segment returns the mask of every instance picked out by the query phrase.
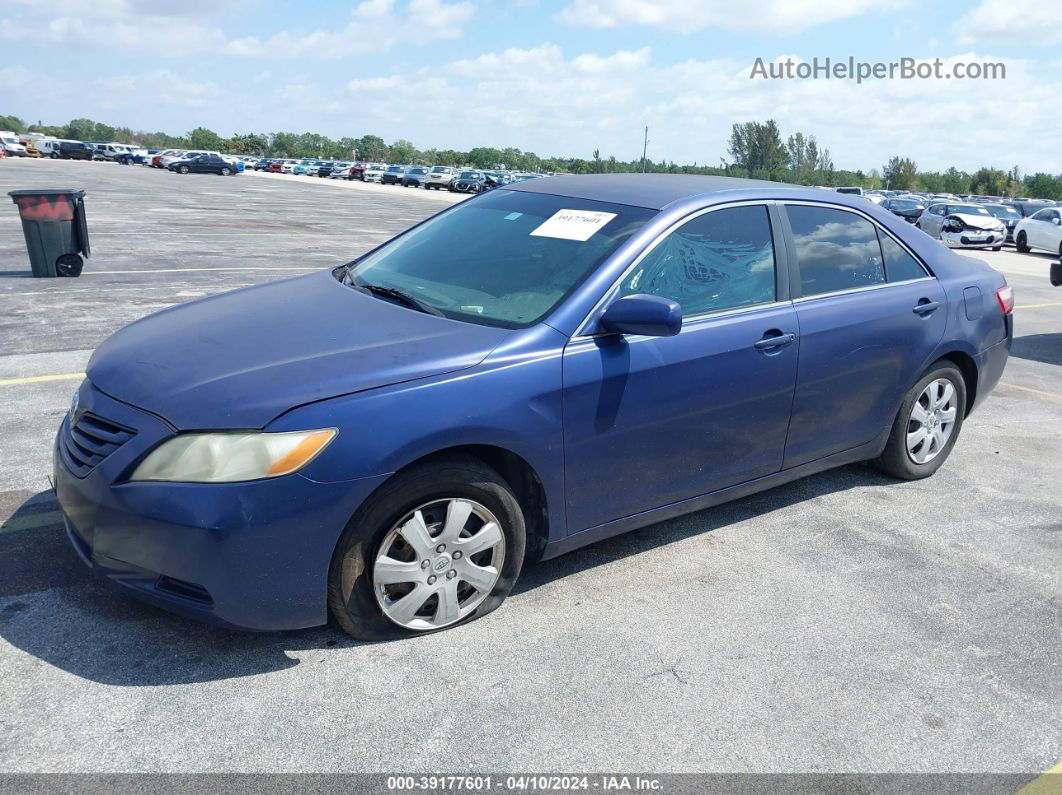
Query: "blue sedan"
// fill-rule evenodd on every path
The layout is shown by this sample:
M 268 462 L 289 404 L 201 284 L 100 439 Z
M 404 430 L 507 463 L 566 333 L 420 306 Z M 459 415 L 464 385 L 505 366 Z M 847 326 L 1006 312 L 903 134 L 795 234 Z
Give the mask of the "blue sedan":
M 86 564 L 143 599 L 192 617 L 241 628 L 271 630 L 320 625 L 332 614 L 343 629 L 360 638 L 386 638 L 447 628 L 485 615 L 502 604 L 526 563 L 851 462 L 870 461 L 898 479 L 925 478 L 946 462 L 967 417 L 999 381 L 1012 343 L 1012 293 L 1001 273 L 955 254 L 895 216 L 856 197 L 768 182 L 674 175 L 597 175 L 518 181 L 447 209 L 350 263 L 319 273 L 244 289 L 167 309 L 117 332 L 96 351 L 55 441 L 54 481 L 70 540 Z

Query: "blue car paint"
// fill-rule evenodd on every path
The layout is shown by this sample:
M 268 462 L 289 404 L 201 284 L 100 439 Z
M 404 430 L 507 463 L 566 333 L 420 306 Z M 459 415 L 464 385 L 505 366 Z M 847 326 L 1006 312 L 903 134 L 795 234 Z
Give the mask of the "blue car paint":
M 79 412 L 93 411 L 136 430 L 136 436 L 82 479 L 71 474 L 57 445 L 55 483 L 73 541 L 96 569 L 151 601 L 199 618 L 251 629 L 297 628 L 325 622 L 328 567 L 338 536 L 364 499 L 392 473 L 434 452 L 471 444 L 500 449 L 522 458 L 541 482 L 547 519 L 544 558 L 609 536 L 880 453 L 903 394 L 927 365 L 946 354 L 967 354 L 976 366 L 975 405 L 1000 378 L 1012 339 L 1011 321 L 993 304 L 1004 278 L 988 266 L 955 254 L 859 197 L 725 178 L 623 176 L 535 180 L 500 187 L 635 204 L 661 210 L 541 323 L 514 331 L 433 317 L 364 296 L 322 272 L 166 309 L 119 332 L 96 351 L 79 394 Z M 791 200 L 822 202 L 861 211 L 905 243 L 931 268 L 937 278 L 837 297 L 790 302 L 789 251 L 778 249 L 780 303 L 738 314 L 690 321 L 677 337 L 593 337 L 607 290 L 654 237 L 694 211 L 726 202 Z M 179 430 L 253 428 L 278 431 L 339 427 L 337 440 L 298 474 L 260 482 L 204 485 L 127 482 L 133 467 L 158 443 Z M 158 574 L 203 586 L 214 599 L 209 605 L 158 590 Z M 766 353 L 750 347 L 769 328 L 794 334 L 794 344 Z M 978 285 L 985 309 L 976 321 L 967 320 L 963 290 Z M 909 312 L 922 296 L 944 301 L 927 319 Z

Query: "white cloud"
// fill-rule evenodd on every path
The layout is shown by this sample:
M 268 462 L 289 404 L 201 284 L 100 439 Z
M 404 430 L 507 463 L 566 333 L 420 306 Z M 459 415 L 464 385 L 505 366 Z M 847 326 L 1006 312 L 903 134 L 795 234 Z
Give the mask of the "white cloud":
M 377 130 L 413 140 L 422 147 L 467 148 L 481 143 L 516 146 L 543 154 L 589 155 L 596 148 L 626 160 L 640 155 L 642 126 L 650 125 L 650 157 L 684 163 L 718 164 L 724 156 L 732 123 L 776 118 L 785 135 L 798 131 L 812 134 L 829 149 L 838 168 L 879 168 L 893 155 L 911 156 L 925 170 L 941 169 L 952 165 L 972 171 L 984 164 L 1007 169 L 1016 164 L 1027 170 L 1062 171 L 1062 157 L 1042 130 L 1052 128 L 1053 100 L 1062 90 L 1062 79 L 1050 82 L 1033 63 L 970 52 L 944 59 L 948 70 L 957 62 L 998 61 L 1007 65 L 1007 80 L 885 80 L 864 82 L 829 80 L 749 80 L 751 63 L 730 59 L 690 60 L 674 64 L 657 64 L 648 49 L 567 55 L 558 45 L 546 44 L 531 48 L 511 48 L 453 61 L 444 65 L 362 78 L 346 84 L 361 117 L 365 114 Z M 440 107 L 469 110 L 444 128 L 409 113 L 410 100 L 423 98 Z M 1006 126 L 990 121 L 1006 117 Z
M 761 30 L 779 33 L 794 33 L 819 25 L 876 10 L 888 10 L 904 4 L 906 0 L 747 0 L 739 5 L 729 0 L 573 0 L 554 17 L 569 25 L 598 28 L 612 28 L 624 25 L 655 26 L 686 33 L 691 33 L 712 27 L 730 31 Z
M 954 23 L 954 30 L 961 43 L 970 44 L 978 41 L 1001 42 L 1038 45 L 1054 45 L 1062 43 L 1062 3 L 1053 0 L 983 0 L 979 6 L 961 17 Z
M 97 0 L 91 4 L 74 0 L 56 0 L 45 3 L 16 0 L 5 8 L 13 15 L 0 18 L 0 40 L 26 40 L 47 43 L 139 50 L 169 57 L 211 54 L 277 59 L 315 58 L 334 59 L 384 52 L 404 40 L 420 43 L 459 37 L 463 26 L 476 11 L 471 1 L 411 0 L 398 10 L 393 0 L 364 0 L 352 10 L 349 23 L 332 28 L 301 31 L 288 29 L 265 37 L 254 36 L 231 38 L 220 24 L 211 24 L 209 19 L 245 5 L 247 0 L 165 0 L 159 3 L 148 0 Z

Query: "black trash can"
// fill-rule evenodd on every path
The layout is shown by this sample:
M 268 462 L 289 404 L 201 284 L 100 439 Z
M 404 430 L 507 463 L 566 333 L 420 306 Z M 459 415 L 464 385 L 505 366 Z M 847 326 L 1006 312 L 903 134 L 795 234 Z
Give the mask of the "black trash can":
M 82 254 L 87 258 L 90 254 L 87 225 L 83 199 L 85 191 L 69 189 L 12 190 L 9 194 L 19 209 L 25 239 L 34 277 L 79 276 L 83 265 Z

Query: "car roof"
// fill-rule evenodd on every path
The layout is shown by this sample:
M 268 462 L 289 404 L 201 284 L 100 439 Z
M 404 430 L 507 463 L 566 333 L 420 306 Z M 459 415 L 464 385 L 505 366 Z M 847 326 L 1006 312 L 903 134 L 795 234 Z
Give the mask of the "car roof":
M 784 193 L 786 198 L 802 198 L 823 199 L 823 190 L 771 181 L 715 176 L 677 174 L 626 174 L 609 174 L 559 176 L 511 183 L 504 190 L 542 193 L 591 200 L 638 206 L 659 210 L 677 201 L 695 196 L 730 191 L 755 191 L 760 193 L 770 190 L 774 195 L 762 198 L 779 198 L 779 193 Z M 842 199 L 846 195 L 831 192 L 830 199 L 835 202 L 836 197 L 843 197 L 835 203 L 850 204 Z M 859 204 L 852 203 L 852 206 L 864 207 L 866 200 Z

